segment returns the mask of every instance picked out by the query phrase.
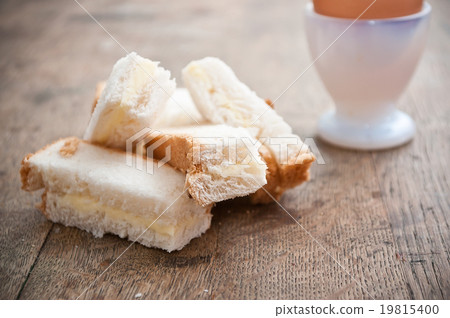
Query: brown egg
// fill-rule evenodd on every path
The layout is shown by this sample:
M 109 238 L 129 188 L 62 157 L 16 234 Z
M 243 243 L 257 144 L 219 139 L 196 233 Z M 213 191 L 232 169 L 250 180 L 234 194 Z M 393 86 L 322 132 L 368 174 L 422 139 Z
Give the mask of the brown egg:
M 374 4 L 374 0 L 313 0 L 315 11 L 320 14 L 335 17 L 356 19 L 365 10 L 373 3 L 373 5 L 359 18 L 362 19 L 378 19 L 398 17 L 409 15 L 419 12 L 422 8 L 423 0 L 376 0 Z

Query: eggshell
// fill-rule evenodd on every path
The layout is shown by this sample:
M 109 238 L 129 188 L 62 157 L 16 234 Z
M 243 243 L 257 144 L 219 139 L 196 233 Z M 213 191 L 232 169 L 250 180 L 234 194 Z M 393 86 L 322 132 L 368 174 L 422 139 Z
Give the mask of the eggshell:
M 355 19 L 370 6 L 370 7 L 359 19 L 380 19 L 398 17 L 409 15 L 419 12 L 421 9 L 423 4 L 423 0 L 377 0 L 373 4 L 374 0 L 313 0 L 314 5 L 314 9 L 317 13 L 328 16 L 334 17 Z

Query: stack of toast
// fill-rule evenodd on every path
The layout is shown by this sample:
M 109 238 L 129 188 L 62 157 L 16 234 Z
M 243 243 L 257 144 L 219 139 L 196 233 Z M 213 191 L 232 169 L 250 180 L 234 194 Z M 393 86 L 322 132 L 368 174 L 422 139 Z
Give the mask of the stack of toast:
M 308 148 L 271 106 L 237 78 L 233 71 L 220 59 L 209 57 L 189 63 L 182 71 L 185 88 L 178 89 L 169 72 L 156 63 L 133 52 L 116 62 L 108 80 L 98 84 L 90 120 L 82 140 L 75 137 L 61 139 L 24 158 L 21 169 L 22 188 L 27 191 L 44 190 L 39 208 L 49 220 L 89 231 L 97 237 L 112 233 L 147 246 L 160 248 L 169 251 L 179 250 L 210 227 L 212 206 L 217 202 L 247 195 L 253 204 L 265 204 L 278 200 L 285 191 L 309 180 L 309 169 L 315 158 Z

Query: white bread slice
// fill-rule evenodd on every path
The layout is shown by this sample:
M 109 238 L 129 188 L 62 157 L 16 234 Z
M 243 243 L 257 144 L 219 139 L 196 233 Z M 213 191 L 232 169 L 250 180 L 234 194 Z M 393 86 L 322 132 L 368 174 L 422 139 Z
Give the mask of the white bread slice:
M 193 126 L 159 129 L 149 133 L 140 144 L 144 146 L 145 150 L 139 150 L 156 159 L 161 160 L 167 159 L 170 165 L 177 168 L 186 173 L 186 184 L 192 197 L 203 206 L 233 198 L 247 195 L 256 191 L 266 184 L 266 172 L 267 166 L 259 154 L 260 143 L 256 140 L 243 128 L 236 128 L 224 125 L 198 125 Z
M 256 95 L 256 93 L 238 79 L 230 67 L 218 58 L 208 57 L 201 60 L 191 62 L 183 70 L 183 80 L 199 110 L 203 116 L 215 124 L 226 124 L 237 127 L 244 127 L 267 148 L 261 154 L 269 167 L 271 174 L 265 187 L 251 196 L 252 202 L 257 203 L 268 203 L 273 201 L 272 197 L 278 200 L 284 191 L 309 180 L 309 168 L 315 157 L 297 135 L 292 134 L 292 129 L 276 112 L 268 103 Z
M 89 231 L 99 238 L 105 233 L 112 233 L 131 240 L 136 240 L 147 247 L 157 247 L 170 251 L 182 249 L 193 238 L 199 236 L 209 228 L 211 219 L 210 207 L 201 207 L 184 192 L 185 175 L 167 165 L 160 167 L 152 160 L 144 160 L 144 164 L 151 164 L 154 172 L 151 174 L 126 164 L 126 156 L 124 152 L 102 148 L 74 138 L 65 138 L 45 147 L 36 153 L 26 156 L 22 162 L 21 173 L 23 190 L 32 191 L 44 188 L 43 200 L 41 210 L 49 220 Z M 148 226 L 147 232 L 143 233 Z
M 156 120 L 161 110 L 175 90 L 175 81 L 170 79 L 170 72 L 159 67 L 157 63 L 141 57 L 134 52 L 122 58 L 114 65 L 112 72 L 105 86 L 93 112 L 84 136 L 84 139 L 96 144 L 114 148 L 125 148 L 126 140 L 145 127 L 151 127 Z
M 204 117 L 215 124 L 227 124 L 231 126 L 248 128 L 255 138 L 273 136 L 292 133 L 291 127 L 265 101 L 256 95 L 256 93 L 238 79 L 230 67 L 218 58 L 211 57 L 207 57 L 200 60 L 190 62 L 182 71 L 183 80 L 199 110 Z M 264 113 L 261 117 L 258 116 Z

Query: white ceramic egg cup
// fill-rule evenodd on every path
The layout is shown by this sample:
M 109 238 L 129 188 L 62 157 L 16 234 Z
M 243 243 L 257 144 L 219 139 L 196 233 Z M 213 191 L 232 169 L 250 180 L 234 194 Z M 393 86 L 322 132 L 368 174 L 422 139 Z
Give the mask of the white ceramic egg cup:
M 395 18 L 371 20 L 358 20 L 352 25 L 354 19 L 335 18 L 317 14 L 314 10 L 312 2 L 306 5 L 306 30 L 310 51 L 314 60 L 318 57 L 315 66 L 326 88 L 335 102 L 335 108 L 322 116 L 319 121 L 318 130 L 319 136 L 326 141 L 341 147 L 364 150 L 374 150 L 394 147 L 405 143 L 412 139 L 415 133 L 415 122 L 406 114 L 395 107 L 396 102 L 406 87 L 424 50 L 430 17 L 431 7 L 428 3 L 424 3 L 422 10 L 417 14 Z

